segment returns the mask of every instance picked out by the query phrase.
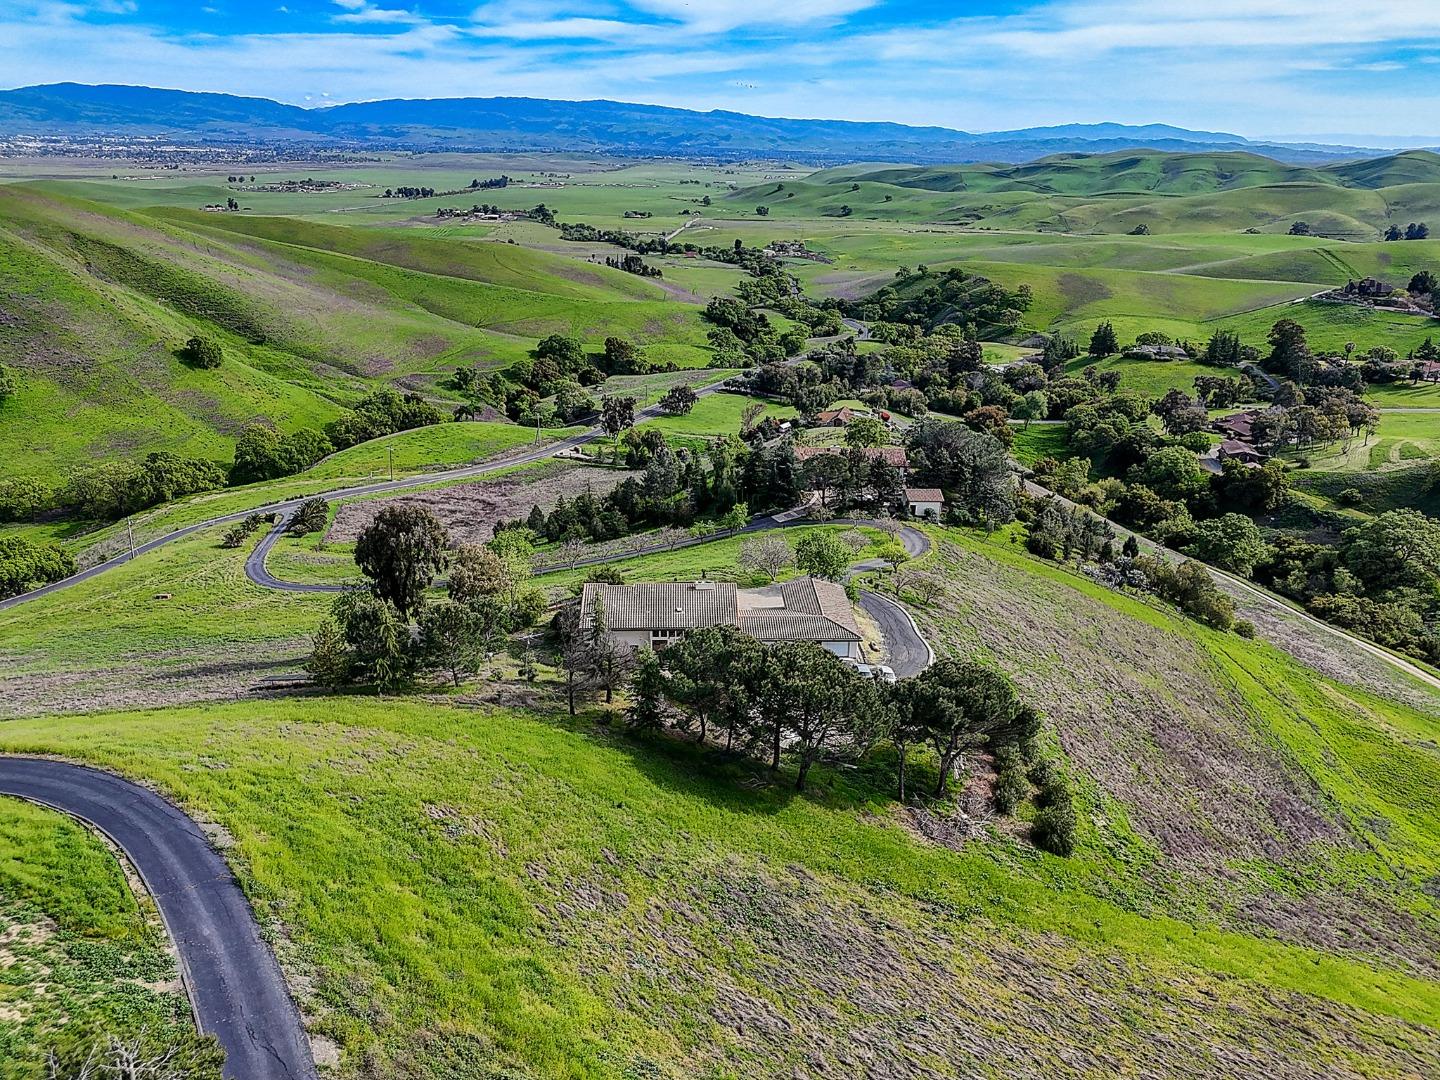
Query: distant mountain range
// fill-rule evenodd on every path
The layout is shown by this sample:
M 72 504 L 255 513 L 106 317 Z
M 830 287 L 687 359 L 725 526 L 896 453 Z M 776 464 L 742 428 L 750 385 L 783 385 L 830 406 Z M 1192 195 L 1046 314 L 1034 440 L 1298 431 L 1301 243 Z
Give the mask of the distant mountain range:
M 703 112 L 602 100 L 568 101 L 522 98 L 394 99 L 306 109 L 265 99 L 130 86 L 63 83 L 0 91 L 0 135 L 168 135 L 212 143 L 278 143 L 414 150 L 551 151 L 722 158 L 773 157 L 821 162 L 900 161 L 919 163 L 1024 162 L 1059 153 L 1100 153 L 1145 148 L 1166 151 L 1247 151 L 1298 164 L 1315 164 L 1376 154 L 1376 148 L 1254 142 L 1236 134 L 1190 130 L 1164 125 L 1078 124 L 984 133 L 886 123 L 766 118 L 728 111 Z

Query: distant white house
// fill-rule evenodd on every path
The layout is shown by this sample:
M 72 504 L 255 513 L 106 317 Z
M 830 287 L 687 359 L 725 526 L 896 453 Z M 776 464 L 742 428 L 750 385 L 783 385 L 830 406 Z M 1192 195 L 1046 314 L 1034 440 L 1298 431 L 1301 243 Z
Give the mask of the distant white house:
M 629 585 L 586 583 L 581 595 L 580 626 L 593 627 L 597 610 L 603 608 L 606 631 L 612 641 L 637 649 L 647 647 L 660 651 L 690 630 L 728 624 L 764 642 L 813 641 L 840 657 L 862 658 L 861 637 L 850 602 L 842 586 L 812 577 L 804 577 L 758 589 L 739 589 L 734 583 L 709 581 L 644 583 Z
M 943 513 L 943 492 L 937 488 L 906 488 L 905 493 L 910 515 L 915 518 L 939 520 Z

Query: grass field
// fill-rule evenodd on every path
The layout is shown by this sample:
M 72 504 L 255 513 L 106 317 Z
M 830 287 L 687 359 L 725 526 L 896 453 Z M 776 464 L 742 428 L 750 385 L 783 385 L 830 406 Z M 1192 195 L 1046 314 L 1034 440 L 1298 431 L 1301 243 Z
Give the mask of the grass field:
M 1440 769 L 1427 749 L 1440 720 L 1307 670 L 1274 649 L 1210 631 L 1022 553 L 1006 537 L 935 528 L 934 563 L 952 594 L 915 614 L 942 652 L 989 655 L 1049 717 L 1048 740 L 1068 758 L 1082 798 L 1080 850 L 1070 861 L 1039 854 L 1002 824 L 961 845 L 928 839 L 860 770 L 826 771 L 803 799 L 744 764 L 703 768 L 693 746 L 564 718 L 549 697 L 550 675 L 528 690 L 531 705 L 507 708 L 359 697 L 277 700 L 11 721 L 0 728 L 5 750 L 57 752 L 145 779 L 233 836 L 232 861 L 320 1033 L 344 1047 L 340 1076 L 443 1077 L 479 1068 L 546 1077 L 777 1075 L 821 1063 L 840 1073 L 857 1039 L 880 1040 L 893 1076 L 988 1074 L 981 1052 L 997 1024 L 1007 1033 L 1006 1073 L 1027 1073 L 1055 1060 L 1127 1062 L 1120 1075 L 1212 1071 L 1222 1059 L 1248 1075 L 1301 1053 L 1311 1068 L 1340 1075 L 1424 1074 L 1434 1063 L 1440 986 L 1426 953 L 1437 932 L 1435 904 L 1420 884 L 1440 868 Z M 112 600 L 78 590 L 66 608 L 98 630 L 131 607 L 156 611 L 137 581 Z M 692 553 L 673 553 L 625 568 L 629 576 L 693 575 Z M 241 554 L 187 553 L 230 569 L 200 579 L 218 592 Z M 919 1014 L 930 1017 L 923 1051 L 901 1036 Z M 235 622 L 276 621 L 281 611 L 249 606 Z M 0 620 L 11 649 L 26 608 Z M 315 610 L 272 595 L 288 617 Z M 1353 930 L 1348 940 L 1329 937 L 1331 918 Z M 1180 802 L 1194 828 L 1171 830 Z
M 537 433 L 534 429 L 511 424 L 484 422 L 442 423 L 400 433 L 354 446 L 326 457 L 303 474 L 306 479 L 343 480 L 347 481 L 389 477 L 392 462 L 397 477 L 482 461 L 535 442 Z M 544 429 L 539 433 L 542 440 L 562 439 L 584 429 L 578 428 Z
M 1384 411 L 1374 438 L 1337 443 L 1325 448 L 1289 451 L 1283 456 L 1291 458 L 1306 457 L 1317 470 L 1351 473 L 1402 466 L 1410 466 L 1440 458 L 1440 414 L 1408 412 Z
M 143 1024 L 158 1032 L 193 1032 L 188 1002 L 180 989 L 175 963 L 166 945 L 158 915 L 147 897 L 142 908 L 130 889 L 116 859 L 97 837 L 64 815 L 17 800 L 0 798 L 0 951 L 0 1074 L 9 1077 L 40 1075 L 45 1045 L 68 1023 L 105 1028 L 119 1022 Z
M 647 421 L 637 426 L 644 428 L 654 428 L 662 431 L 668 436 L 717 437 L 727 435 L 740 435 L 741 413 L 747 405 L 757 402 L 766 406 L 762 416 L 774 416 L 780 419 L 792 418 L 797 414 L 793 408 L 738 394 L 718 393 L 700 399 L 689 413 Z
M 1028 429 L 1017 427 L 1014 431 L 1014 440 L 1011 453 L 1022 465 L 1032 466 L 1042 457 L 1051 457 L 1062 460 L 1068 456 L 1068 441 L 1065 426 L 1058 424 L 1031 425 Z

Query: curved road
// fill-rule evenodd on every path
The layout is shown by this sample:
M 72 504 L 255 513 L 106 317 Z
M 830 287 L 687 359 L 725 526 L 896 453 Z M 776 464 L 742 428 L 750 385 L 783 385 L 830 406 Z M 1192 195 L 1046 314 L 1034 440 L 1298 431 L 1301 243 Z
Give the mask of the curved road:
M 871 591 L 861 590 L 860 605 L 877 623 L 886 642 L 890 665 L 900 678 L 918 674 L 934 662 L 934 654 L 906 610 L 896 602 Z M 778 521 L 775 515 L 754 518 L 741 528 L 666 544 L 658 544 L 635 550 L 614 553 L 576 561 L 575 568 L 631 559 L 645 555 L 697 546 L 731 536 L 755 533 L 774 529 L 817 524 L 874 524 L 867 519 L 850 518 L 822 520 L 801 518 Z M 282 518 L 252 551 L 245 565 L 246 576 L 256 585 L 277 590 L 306 593 L 338 593 L 354 586 L 329 583 L 304 583 L 276 578 L 265 566 L 269 553 L 284 531 L 286 519 Z M 911 559 L 927 553 L 931 546 L 928 536 L 914 527 L 904 526 L 900 532 L 900 540 Z M 878 558 L 857 563 L 850 568 L 850 575 L 889 566 Z
M 598 427 L 566 439 L 548 443 L 522 454 L 453 469 L 394 480 L 346 487 L 318 492 L 207 519 L 155 538 L 68 577 L 15 596 L 0 600 L 0 612 L 69 587 L 97 576 L 164 545 L 214 526 L 239 522 L 253 514 L 280 514 L 284 519 L 311 498 L 340 499 L 395 491 L 479 476 L 504 468 L 533 463 L 546 459 L 561 451 L 582 446 L 603 437 L 603 433 Z M 665 415 L 656 404 L 635 412 L 636 424 Z M 696 389 L 697 398 L 721 390 L 720 383 Z
M 314 1080 L 317 1076 L 305 1030 L 270 948 L 264 943 L 250 907 L 228 867 L 193 820 L 160 795 L 106 772 L 54 760 L 0 756 L 0 792 L 66 812 L 100 830 L 125 852 L 157 904 L 179 954 L 182 976 L 202 1033 L 216 1036 L 227 1053 L 224 1075 L 235 1080 Z

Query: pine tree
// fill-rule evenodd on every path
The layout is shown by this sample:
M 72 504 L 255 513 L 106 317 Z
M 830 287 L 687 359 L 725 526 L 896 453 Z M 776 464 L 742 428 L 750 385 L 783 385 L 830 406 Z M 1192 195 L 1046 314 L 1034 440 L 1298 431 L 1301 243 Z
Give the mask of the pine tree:
M 1096 357 L 1104 357 L 1112 355 L 1118 352 L 1118 339 L 1113 325 L 1107 321 L 1100 324 L 1093 333 L 1089 343 L 1088 350 L 1089 355 Z
M 646 649 L 638 653 L 635 671 L 630 685 L 631 703 L 627 713 L 627 718 L 631 727 L 637 730 L 654 730 L 663 726 L 663 707 L 666 684 L 665 676 L 657 656 L 653 651 Z
M 352 666 L 352 657 L 340 629 L 332 619 L 325 619 L 314 634 L 312 654 L 305 667 L 317 684 L 332 688 L 341 686 L 350 681 Z

